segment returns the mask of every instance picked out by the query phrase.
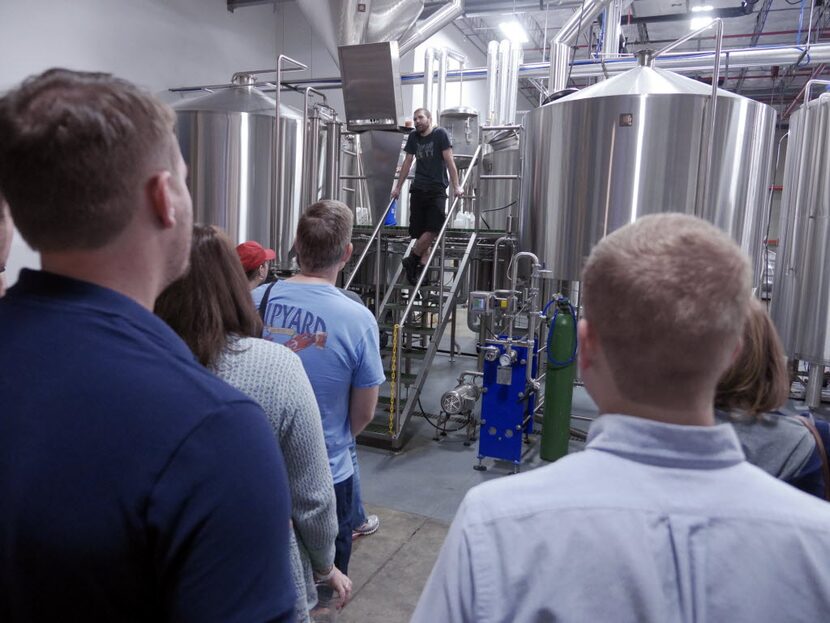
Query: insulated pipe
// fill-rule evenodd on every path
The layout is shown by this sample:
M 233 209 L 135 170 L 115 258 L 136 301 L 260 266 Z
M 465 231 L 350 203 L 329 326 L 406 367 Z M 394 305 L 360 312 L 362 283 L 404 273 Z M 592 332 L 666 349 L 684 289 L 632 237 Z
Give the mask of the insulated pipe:
M 503 40 L 499 43 L 498 58 L 498 70 L 497 74 L 498 78 L 497 91 L 498 104 L 497 107 L 497 123 L 501 125 L 506 123 L 507 105 L 508 75 L 510 44 L 509 40 Z
M 423 85 L 424 87 L 423 108 L 432 111 L 433 86 L 433 75 L 434 54 L 435 50 L 431 47 L 427 47 L 424 54 L 424 76 Z
M 463 0 L 451 0 L 447 4 L 424 20 L 417 23 L 404 34 L 399 43 L 399 55 L 402 56 L 430 37 L 463 13 L 464 4 Z
M 488 106 L 485 117 L 487 125 L 494 125 L 497 121 L 497 102 L 498 58 L 499 44 L 496 40 L 488 42 L 487 57 L 487 78 L 488 100 Z
M 514 124 L 516 115 L 518 92 L 518 78 L 519 70 L 523 57 L 523 50 L 521 44 L 517 42 L 512 42 L 510 50 L 509 59 L 507 108 L 505 123 L 510 124 Z
M 601 50 L 603 59 L 616 58 L 619 54 L 620 42 L 622 31 L 621 18 L 622 20 L 622 0 L 611 0 L 605 11 L 603 19 L 603 24 L 604 36 Z
M 568 75 L 573 53 L 571 48 L 576 42 L 581 30 L 588 27 L 596 17 L 613 0 L 585 0 L 581 8 L 576 11 L 562 27 L 557 34 L 551 41 L 550 54 L 550 67 L 548 93 L 554 93 L 563 89 L 567 86 Z
M 437 92 L 437 97 L 436 110 L 434 111 L 436 119 L 440 117 L 441 111 L 443 111 L 445 107 L 448 64 L 448 52 L 446 48 L 442 48 L 439 53 L 438 85 Z

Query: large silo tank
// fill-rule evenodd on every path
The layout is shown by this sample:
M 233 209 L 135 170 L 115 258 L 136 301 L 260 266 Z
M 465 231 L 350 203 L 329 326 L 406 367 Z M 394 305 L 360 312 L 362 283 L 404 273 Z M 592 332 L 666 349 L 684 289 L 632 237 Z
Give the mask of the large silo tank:
M 484 179 L 480 180 L 478 204 L 482 219 L 482 230 L 506 231 L 508 226 L 508 215 L 518 215 L 519 185 L 518 180 L 500 179 Z M 485 175 L 518 175 L 520 164 L 519 137 L 517 133 L 511 130 L 499 134 L 489 143 L 491 150 L 482 157 L 481 173 Z
M 816 364 L 830 365 L 830 227 L 830 95 L 824 95 L 791 115 L 781 208 L 781 226 L 772 299 L 771 313 L 781 335 L 788 355 Z
M 590 249 L 605 235 L 645 214 L 672 212 L 696 214 L 696 198 L 705 162 L 704 135 L 711 92 L 709 86 L 671 72 L 647 66 L 639 67 L 529 112 L 525 119 L 523 176 L 519 236 L 523 250 L 535 252 L 558 279 L 577 280 Z M 767 191 L 773 150 L 776 113 L 771 107 L 719 89 L 709 192 L 701 215 L 732 235 L 753 259 L 759 275 Z
M 281 142 L 283 193 L 276 215 L 278 236 L 274 241 L 274 137 L 275 101 L 247 83 L 213 93 L 180 102 L 174 106 L 177 116 L 177 134 L 184 158 L 189 168 L 188 184 L 193 198 L 195 221 L 215 225 L 224 229 L 235 243 L 252 239 L 277 250 L 278 268 L 290 268 L 289 255 L 301 211 L 302 135 L 302 113 L 287 106 L 281 105 Z

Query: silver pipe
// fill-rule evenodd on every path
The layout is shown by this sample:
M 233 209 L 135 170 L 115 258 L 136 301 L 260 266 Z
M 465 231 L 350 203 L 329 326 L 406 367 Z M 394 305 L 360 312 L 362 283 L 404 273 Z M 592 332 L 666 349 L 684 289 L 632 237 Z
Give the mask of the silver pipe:
M 510 235 L 506 235 L 499 238 L 495 241 L 494 248 L 492 279 L 491 290 L 495 291 L 498 289 L 497 274 L 499 255 L 499 246 L 510 239 Z M 511 245 L 512 247 L 512 240 Z
M 809 101 L 811 90 L 813 86 L 818 85 L 830 85 L 830 81 L 826 80 L 812 79 L 805 84 L 804 89 L 804 106 L 806 106 Z
M 445 108 L 448 65 L 448 52 L 446 48 L 442 48 L 439 53 L 438 85 L 437 90 L 437 102 L 435 114 L 436 120 Z
M 335 119 L 326 123 L 327 138 L 326 153 L 326 163 L 325 174 L 326 184 L 324 197 L 333 200 L 340 200 L 340 151 L 341 135 L 342 125 Z
M 511 279 L 512 287 L 515 288 L 517 283 L 518 275 L 518 265 L 520 260 L 525 257 L 531 258 L 533 260 L 534 268 L 539 266 L 538 258 L 534 253 L 524 251 L 514 255 L 511 261 L 513 265 L 511 273 Z M 508 354 L 512 351 L 513 331 L 515 317 L 512 317 L 508 325 L 508 334 L 505 350 Z M 515 296 L 513 293 L 511 297 Z
M 522 126 L 519 124 L 505 124 L 501 125 L 493 125 L 483 126 L 479 129 L 483 132 L 486 131 L 518 130 L 522 130 Z
M 278 262 L 288 267 L 288 256 L 290 249 L 284 249 L 280 243 L 281 218 L 281 204 L 284 192 L 282 174 L 283 157 L 281 139 L 281 106 L 280 89 L 284 61 L 294 64 L 294 70 L 303 70 L 309 67 L 281 53 L 277 58 L 275 105 L 276 113 L 274 139 L 275 143 L 274 169 L 275 173 L 274 198 L 271 217 L 271 246 L 276 249 Z M 261 73 L 257 72 L 244 72 L 246 73 Z
M 491 124 L 496 123 L 497 111 L 497 88 L 498 56 L 499 44 L 496 40 L 488 42 L 487 57 L 487 75 L 488 107 L 485 116 L 486 124 Z
M 811 409 L 817 409 L 821 404 L 821 395 L 823 383 L 824 371 L 824 366 L 810 362 L 808 373 L 808 380 L 805 395 L 805 403 Z
M 302 177 L 301 190 L 302 201 L 306 207 L 317 201 L 316 192 L 318 182 L 317 178 L 319 154 L 318 153 L 320 120 L 316 118 L 309 123 L 309 112 L 310 94 L 314 93 L 322 97 L 324 102 L 328 103 L 325 95 L 315 88 L 307 86 L 304 90 L 303 117 L 303 144 L 300 151 L 300 159 L 304 164 Z
M 601 50 L 603 59 L 616 58 L 619 54 L 620 40 L 622 32 L 622 27 L 621 23 L 622 15 L 622 0 L 612 0 L 605 9 L 604 18 L 604 36 Z
M 424 54 L 424 76 L 423 85 L 424 89 L 423 100 L 423 108 L 432 111 L 433 83 L 434 72 L 433 74 L 434 54 L 435 50 L 431 47 L 427 47 Z
M 430 37 L 463 13 L 464 5 L 463 0 L 452 0 L 426 19 L 417 23 L 405 33 L 399 43 L 399 55 L 402 56 Z
M 507 180 L 515 180 L 519 179 L 519 176 L 515 174 L 484 174 L 479 176 L 479 179 Z
M 572 47 L 576 42 L 581 30 L 590 26 L 598 14 L 609 4 L 612 0 L 585 0 L 581 8 L 574 12 L 551 41 L 551 53 L 548 92 L 553 93 L 566 87 L 573 53 Z
M 752 68 L 797 64 L 800 68 L 830 63 L 830 43 L 811 45 L 809 55 L 805 55 L 803 46 L 780 46 L 765 48 L 731 48 L 722 50 L 720 67 L 725 69 L 727 62 L 730 69 Z M 681 52 L 663 57 L 654 65 L 678 73 L 695 73 L 711 69 L 715 56 L 712 50 L 698 52 Z M 586 78 L 620 74 L 638 65 L 636 59 L 632 56 L 612 60 L 604 63 L 592 60 L 576 60 L 570 74 L 572 78 Z M 487 67 L 472 67 L 448 71 L 447 82 L 487 80 Z M 341 88 L 342 81 L 339 75 L 321 78 L 304 78 L 289 81 L 292 86 L 314 85 L 321 89 Z M 551 62 L 535 62 L 522 64 L 519 69 L 519 77 L 545 77 L 549 75 Z M 170 92 L 187 92 L 205 90 L 215 90 L 234 87 L 233 83 L 170 88 Z M 423 81 L 424 72 L 412 72 L 401 75 L 403 85 Z M 256 83 L 256 87 L 274 86 L 270 83 Z M 270 92 L 270 88 L 262 88 L 266 92 Z
M 449 48 L 445 49 L 449 58 L 458 62 L 460 70 L 464 68 L 467 60 L 467 57 L 462 53 Z M 459 86 L 459 100 L 458 105 L 462 106 L 464 101 L 463 96 L 463 77 L 462 75 Z M 447 72 L 444 72 L 444 81 L 446 87 Z
M 511 42 L 509 57 L 508 89 L 507 102 L 508 102 L 507 113 L 505 121 L 510 124 L 514 124 L 516 115 L 518 94 L 518 78 L 519 68 L 523 59 L 523 49 L 520 43 L 515 42 Z
M 508 40 L 503 40 L 499 43 L 498 60 L 498 79 L 497 94 L 498 102 L 496 119 L 498 124 L 503 124 L 507 122 L 506 117 L 507 108 L 508 74 L 510 43 Z

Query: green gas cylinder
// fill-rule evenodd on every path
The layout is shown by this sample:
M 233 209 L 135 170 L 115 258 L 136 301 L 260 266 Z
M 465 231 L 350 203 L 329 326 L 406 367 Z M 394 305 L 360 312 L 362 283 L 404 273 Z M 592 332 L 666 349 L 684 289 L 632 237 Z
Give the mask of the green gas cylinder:
M 555 304 L 555 312 L 549 323 L 549 327 L 543 417 L 543 426 L 540 450 L 540 455 L 543 460 L 554 461 L 566 455 L 568 451 L 570 422 L 574 383 L 576 368 L 576 322 L 575 313 L 567 298 L 562 297 Z

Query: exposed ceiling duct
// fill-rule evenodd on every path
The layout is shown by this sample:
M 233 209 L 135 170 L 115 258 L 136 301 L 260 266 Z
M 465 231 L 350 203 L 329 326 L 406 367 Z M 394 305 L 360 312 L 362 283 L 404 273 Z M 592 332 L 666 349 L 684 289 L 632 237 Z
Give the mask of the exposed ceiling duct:
M 318 37 L 322 40 L 335 62 L 339 63 L 337 47 L 344 45 L 352 45 L 396 41 L 412 27 L 423 10 L 424 0 L 298 0 L 297 4 Z
M 551 41 L 550 50 L 550 68 L 548 92 L 553 93 L 566 88 L 573 54 L 573 47 L 582 29 L 587 28 L 605 7 L 610 4 L 610 0 L 585 0 L 580 9 L 575 12 L 562 27 L 557 34 Z
M 399 52 L 402 55 L 408 52 L 440 30 L 462 14 L 464 9 L 464 0 L 451 0 L 447 4 L 425 19 L 417 23 L 406 33 L 399 43 Z M 409 1 L 407 0 L 400 0 L 403 2 Z
M 339 62 L 337 50 L 338 46 L 395 41 L 399 42 L 399 56 L 409 52 L 462 14 L 464 7 L 464 0 L 451 0 L 423 20 L 417 21 L 424 8 L 424 0 L 297 0 L 297 4 L 317 35 L 322 40 L 335 62 Z

